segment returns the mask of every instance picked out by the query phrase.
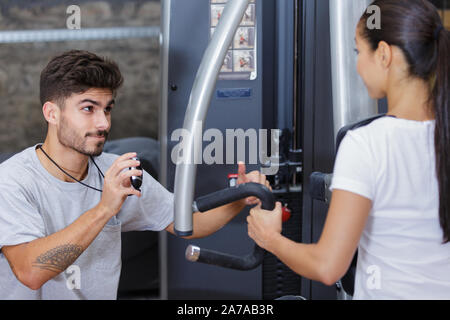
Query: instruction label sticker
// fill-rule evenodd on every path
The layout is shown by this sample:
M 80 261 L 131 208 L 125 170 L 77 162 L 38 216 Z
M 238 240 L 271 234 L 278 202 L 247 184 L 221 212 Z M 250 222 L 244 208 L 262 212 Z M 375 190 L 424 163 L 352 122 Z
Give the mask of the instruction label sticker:
M 224 60 L 219 76 L 218 80 L 255 80 L 257 77 L 257 48 L 256 44 L 257 40 L 256 15 L 256 0 L 251 0 L 247 8 Z M 223 13 L 228 0 L 210 0 L 210 36 L 212 37 Z

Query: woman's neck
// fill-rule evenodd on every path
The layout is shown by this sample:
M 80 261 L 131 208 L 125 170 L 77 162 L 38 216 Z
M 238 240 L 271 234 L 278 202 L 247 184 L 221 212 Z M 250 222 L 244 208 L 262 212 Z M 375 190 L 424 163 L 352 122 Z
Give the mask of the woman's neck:
M 433 120 L 435 118 L 433 109 L 429 99 L 429 90 L 427 85 L 424 81 L 416 79 L 409 79 L 397 82 L 397 84 L 389 86 L 387 94 L 388 106 L 388 115 L 393 115 L 399 118 L 402 118 L 410 120 L 421 121 Z

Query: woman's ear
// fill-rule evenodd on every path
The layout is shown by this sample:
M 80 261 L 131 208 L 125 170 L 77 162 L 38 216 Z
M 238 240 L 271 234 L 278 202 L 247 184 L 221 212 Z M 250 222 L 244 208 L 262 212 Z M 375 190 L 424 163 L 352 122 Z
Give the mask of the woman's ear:
M 42 108 L 43 114 L 46 120 L 49 124 L 53 124 L 56 125 L 59 121 L 60 110 L 58 106 L 52 102 L 46 102 L 43 106 Z
M 389 44 L 384 41 L 380 41 L 378 45 L 378 47 L 376 51 L 376 56 L 377 60 L 382 67 L 386 69 L 389 68 L 392 62 L 393 53 L 392 52 L 392 48 Z

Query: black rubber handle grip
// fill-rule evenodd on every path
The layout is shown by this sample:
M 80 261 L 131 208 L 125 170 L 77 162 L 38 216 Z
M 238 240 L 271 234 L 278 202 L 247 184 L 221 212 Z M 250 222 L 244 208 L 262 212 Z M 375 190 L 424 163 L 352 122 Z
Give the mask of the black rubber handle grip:
M 266 210 L 273 210 L 275 206 L 275 199 L 271 191 L 265 186 L 261 184 L 255 183 L 245 183 L 237 186 L 225 189 L 200 197 L 196 201 L 197 207 L 200 212 L 204 212 L 235 201 L 251 196 L 255 196 L 261 200 L 261 207 Z
M 190 245 L 186 248 L 186 256 L 187 260 L 194 262 L 198 262 L 222 267 L 231 269 L 244 271 L 251 270 L 257 267 L 262 263 L 264 256 L 264 250 L 255 244 L 252 252 L 242 257 L 228 254 L 212 250 L 201 248 L 203 249 Z
M 230 188 L 218 191 L 208 195 L 201 197 L 196 200 L 197 208 L 202 212 L 221 206 L 225 204 L 251 196 L 255 196 L 261 200 L 261 207 L 266 210 L 273 210 L 275 207 L 275 198 L 271 191 L 266 187 L 260 184 L 254 183 L 247 183 Z M 264 256 L 264 250 L 255 244 L 253 252 L 244 256 L 237 256 L 206 249 L 201 249 L 191 245 L 186 249 L 186 259 L 193 262 L 200 262 L 237 270 L 250 270 L 255 268 L 262 263 Z

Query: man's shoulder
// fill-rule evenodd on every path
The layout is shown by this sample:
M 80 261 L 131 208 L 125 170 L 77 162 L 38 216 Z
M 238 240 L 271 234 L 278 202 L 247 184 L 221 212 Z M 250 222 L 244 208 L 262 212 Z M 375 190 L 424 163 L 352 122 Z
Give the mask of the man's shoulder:
M 33 159 L 34 146 L 33 146 L 13 154 L 1 163 L 0 164 L 0 184 L 4 190 L 12 190 L 17 188 L 21 188 L 25 186 L 30 186 L 36 178 L 35 162 Z
M 25 168 L 31 164 L 34 150 L 35 146 L 33 146 L 16 153 L 12 152 L 10 153 L 3 153 L 0 157 L 0 172 L 7 172 L 13 168 L 20 167 Z

